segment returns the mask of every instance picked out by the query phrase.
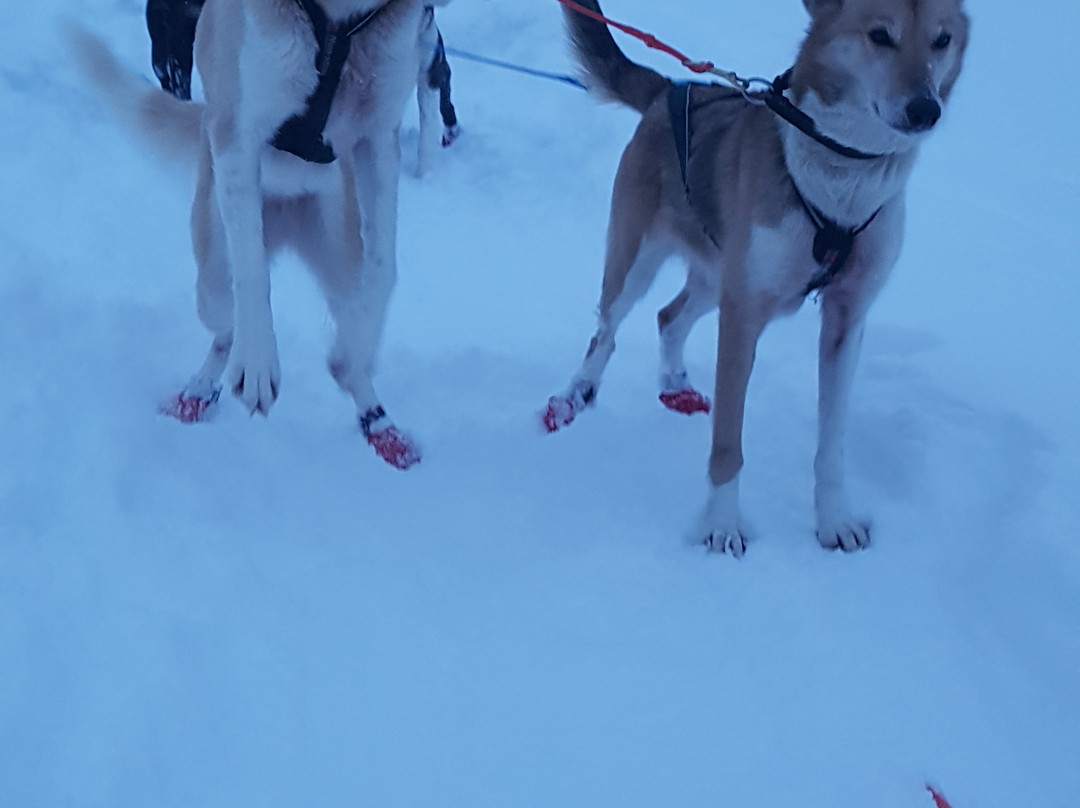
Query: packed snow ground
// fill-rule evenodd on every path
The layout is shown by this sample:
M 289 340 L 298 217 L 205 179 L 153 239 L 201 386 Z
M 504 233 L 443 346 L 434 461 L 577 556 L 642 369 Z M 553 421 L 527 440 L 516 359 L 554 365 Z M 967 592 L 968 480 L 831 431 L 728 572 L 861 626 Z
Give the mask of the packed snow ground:
M 593 327 L 610 182 L 636 116 L 567 87 L 454 59 L 455 97 L 465 134 L 422 182 L 408 175 L 416 144 L 415 109 L 407 108 L 399 270 L 378 384 L 395 419 L 423 441 L 424 463 L 406 474 L 382 464 L 364 444 L 323 363 L 330 329 L 324 305 L 299 265 L 285 259 L 274 273 L 275 314 L 285 380 L 270 418 L 250 418 L 228 399 L 213 424 L 186 428 L 154 412 L 199 364 L 208 339 L 195 317 L 187 225 L 191 172 L 158 162 L 87 95 L 61 45 L 55 19 L 68 14 L 106 35 L 130 64 L 150 76 L 141 0 L 39 0 L 7 7 L 0 35 L 0 569 L 0 807 L 221 806 L 536 807 L 679 806 L 910 808 L 930 805 L 924 782 L 939 783 L 956 808 L 1073 807 L 1080 792 L 1080 520 L 1076 358 L 1080 197 L 1075 104 L 1061 103 L 1079 66 L 1080 10 L 1071 2 L 973 3 L 974 33 L 966 70 L 940 131 L 928 142 L 911 187 L 908 237 L 899 268 L 873 313 L 853 400 L 849 460 L 852 496 L 874 521 L 875 546 L 853 557 L 823 552 L 812 538 L 811 467 L 815 413 L 815 306 L 771 327 L 760 348 L 748 407 L 745 506 L 756 539 L 741 562 L 687 544 L 704 495 L 709 420 L 671 415 L 656 402 L 654 313 L 682 280 L 673 266 L 626 324 L 597 406 L 562 434 L 541 436 L 536 413 L 575 368 Z M 744 73 L 774 75 L 789 63 L 806 18 L 797 0 L 738 3 L 606 0 L 606 11 Z M 449 44 L 557 72 L 570 70 L 554 0 L 458 0 L 438 17 Z M 707 319 L 689 343 L 691 374 L 709 387 L 716 331 Z M 678 75 L 678 65 L 623 39 L 631 56 Z

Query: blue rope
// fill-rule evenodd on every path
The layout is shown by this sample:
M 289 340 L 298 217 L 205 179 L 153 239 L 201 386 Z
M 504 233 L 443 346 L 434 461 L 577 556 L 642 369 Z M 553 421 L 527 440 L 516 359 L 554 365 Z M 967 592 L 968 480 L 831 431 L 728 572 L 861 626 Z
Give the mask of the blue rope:
M 482 56 L 448 46 L 444 48 L 447 54 L 456 57 L 537 77 L 560 82 L 584 90 L 588 89 L 584 84 L 572 76 L 568 75 L 538 70 Z

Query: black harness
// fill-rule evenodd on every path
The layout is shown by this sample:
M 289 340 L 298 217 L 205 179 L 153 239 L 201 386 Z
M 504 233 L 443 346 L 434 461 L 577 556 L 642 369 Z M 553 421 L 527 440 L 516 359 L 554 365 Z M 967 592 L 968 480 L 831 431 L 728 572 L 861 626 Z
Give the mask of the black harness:
M 368 25 L 389 3 L 385 2 L 367 13 L 355 15 L 340 24 L 330 21 L 320 5 L 313 0 L 294 0 L 309 18 L 318 46 L 315 61 L 318 81 L 315 89 L 308 98 L 304 112 L 291 117 L 282 124 L 271 141 L 274 147 L 293 154 L 309 162 L 323 164 L 332 163 L 337 157 L 331 146 L 324 141 L 323 135 L 334 96 L 338 88 L 351 45 L 351 37 Z
M 813 258 L 820 267 L 803 292 L 804 296 L 824 288 L 843 270 L 853 250 L 855 237 L 868 227 L 880 212 L 880 208 L 864 223 L 856 227 L 843 227 L 808 202 L 792 179 L 792 186 L 816 232 L 812 249 Z M 837 154 L 854 159 L 875 159 L 883 155 L 870 154 L 841 144 L 819 131 L 811 118 L 788 101 L 783 92 L 789 85 L 791 70 L 774 80 L 771 89 L 759 93 L 745 94 L 737 89 L 714 97 L 710 102 L 718 102 L 759 100 L 780 117 Z M 692 130 L 692 114 L 695 108 L 692 102 L 692 91 L 695 86 L 716 86 L 700 82 L 680 82 L 672 85 L 668 92 L 668 107 L 684 189 L 689 202 L 691 195 L 690 179 L 688 171 Z M 709 239 L 719 250 L 720 244 L 701 217 L 702 228 Z

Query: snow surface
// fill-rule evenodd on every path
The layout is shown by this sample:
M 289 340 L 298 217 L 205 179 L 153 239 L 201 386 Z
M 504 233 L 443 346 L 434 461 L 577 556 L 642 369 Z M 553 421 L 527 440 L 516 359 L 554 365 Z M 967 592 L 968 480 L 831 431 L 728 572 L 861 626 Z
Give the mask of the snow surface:
M 454 59 L 455 98 L 465 133 L 425 180 L 402 179 L 400 265 L 378 383 L 388 409 L 426 448 L 422 465 L 404 474 L 381 463 L 358 436 L 350 405 L 324 370 L 330 327 L 323 302 L 298 264 L 284 259 L 273 277 L 284 391 L 269 419 L 249 418 L 230 398 L 212 424 L 187 428 L 154 413 L 200 363 L 208 338 L 195 318 L 187 224 L 191 172 L 157 162 L 86 93 L 60 43 L 56 18 L 71 14 L 108 37 L 130 65 L 150 76 L 141 0 L 8 1 L 0 34 L 0 579 L 0 807 L 407 806 L 929 807 L 926 781 L 939 784 L 956 808 L 1080 805 L 1080 552 L 1077 541 L 1080 179 L 1076 149 L 1079 6 L 1050 0 L 970 3 L 975 26 L 966 71 L 940 131 L 928 142 L 911 187 L 908 238 L 899 268 L 873 312 L 854 394 L 849 459 L 852 496 L 874 521 L 875 546 L 853 557 L 821 551 L 812 537 L 811 466 L 815 401 L 815 306 L 773 326 L 763 340 L 750 393 L 744 497 L 755 540 L 743 561 L 708 555 L 686 543 L 704 497 L 709 420 L 671 415 L 656 402 L 654 313 L 682 281 L 674 266 L 627 322 L 596 408 L 556 437 L 539 435 L 536 414 L 575 368 L 592 330 L 610 183 L 636 116 L 562 85 Z M 806 20 L 798 1 L 607 0 L 606 11 L 744 73 L 774 75 L 789 63 Z M 458 0 L 438 17 L 452 46 L 557 72 L 571 69 L 553 0 Z M 716 328 L 709 319 L 691 335 L 690 373 L 708 387 Z M 678 64 L 622 39 L 631 56 L 678 75 Z M 416 112 L 406 109 L 406 169 L 415 162 Z

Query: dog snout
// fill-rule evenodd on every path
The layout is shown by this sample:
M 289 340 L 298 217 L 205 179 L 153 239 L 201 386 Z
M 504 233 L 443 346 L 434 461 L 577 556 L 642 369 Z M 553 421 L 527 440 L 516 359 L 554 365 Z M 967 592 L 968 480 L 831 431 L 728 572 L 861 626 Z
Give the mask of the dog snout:
M 928 130 L 934 126 L 941 116 L 941 106 L 937 99 L 928 93 L 910 101 L 905 109 L 908 127 L 911 131 L 923 131 Z

